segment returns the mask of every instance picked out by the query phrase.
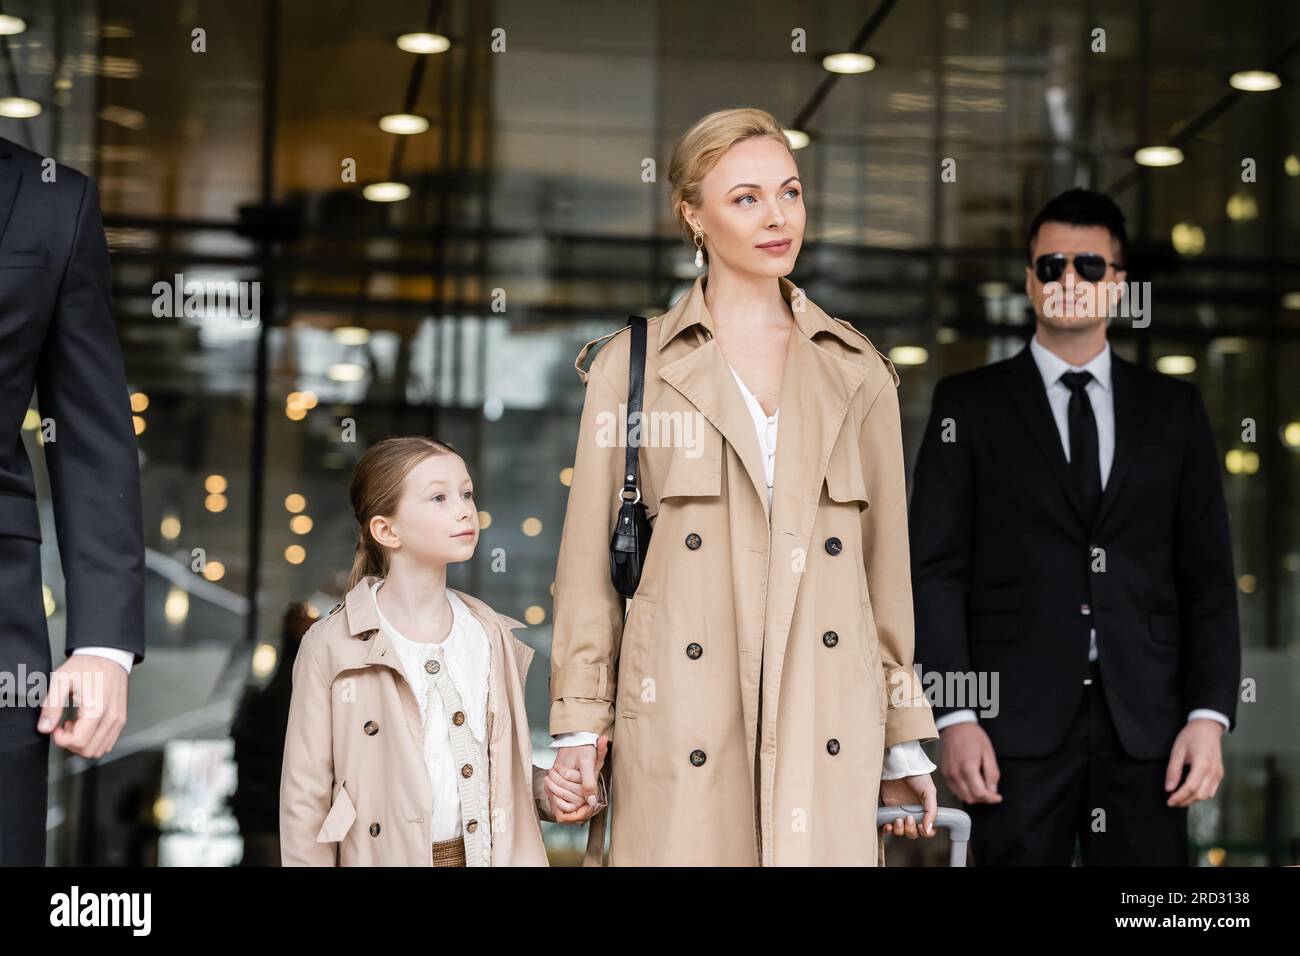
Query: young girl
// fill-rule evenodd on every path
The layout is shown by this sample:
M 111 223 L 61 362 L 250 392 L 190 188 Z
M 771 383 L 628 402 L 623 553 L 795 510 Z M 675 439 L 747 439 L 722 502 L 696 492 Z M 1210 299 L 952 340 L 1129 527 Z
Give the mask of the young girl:
M 372 446 L 356 465 L 351 487 L 352 507 L 359 526 L 357 551 L 346 599 L 306 632 L 293 667 L 293 686 L 281 782 L 280 832 L 284 865 L 394 865 L 499 866 L 548 864 L 538 821 L 573 822 L 587 818 L 580 783 L 533 766 L 523 686 L 534 651 L 510 632 L 525 625 L 495 612 L 481 600 L 446 587 L 446 565 L 472 558 L 479 535 L 478 509 L 464 461 L 445 443 L 422 437 L 392 437 Z

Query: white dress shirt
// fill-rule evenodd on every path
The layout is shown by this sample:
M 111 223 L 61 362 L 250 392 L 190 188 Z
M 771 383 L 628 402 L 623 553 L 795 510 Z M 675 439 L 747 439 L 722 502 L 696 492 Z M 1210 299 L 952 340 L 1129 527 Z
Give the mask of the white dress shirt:
M 403 670 L 418 700 L 424 735 L 423 755 L 432 786 L 432 841 L 451 840 L 463 834 L 459 785 L 460 773 L 455 763 L 445 711 L 433 676 L 425 671 L 426 660 L 437 659 L 456 687 L 473 738 L 484 754 L 487 695 L 491 664 L 489 639 L 482 625 L 459 597 L 448 589 L 447 596 L 454 612 L 451 632 L 440 644 L 410 640 L 396 630 L 379 609 L 377 594 L 384 581 L 378 580 L 371 586 L 381 626 L 397 653 Z M 487 772 L 476 775 L 482 788 L 481 805 L 487 807 Z
M 1036 335 L 1031 338 L 1029 349 L 1041 376 L 1067 462 L 1071 459 L 1068 423 L 1068 408 L 1071 390 L 1060 378 L 1069 371 L 1087 371 L 1093 375 L 1085 390 L 1091 404 L 1097 430 L 1101 488 L 1105 489 L 1114 459 L 1115 445 L 1115 419 L 1111 367 L 1111 349 L 1108 341 L 1099 353 L 1082 366 L 1073 366 L 1041 344 Z M 952 724 L 977 720 L 974 709 L 961 709 L 943 716 L 935 722 L 939 730 Z M 1210 709 L 1198 708 L 1189 713 L 1188 720 L 1205 717 L 1217 720 L 1227 728 L 1231 724 L 1225 714 Z M 1098 657 L 1095 626 L 1090 633 L 1088 660 L 1095 661 Z
M 779 414 L 779 408 L 770 416 L 765 413 L 757 399 L 749 390 L 734 368 L 729 366 L 752 419 L 760 451 L 763 456 L 769 517 L 772 503 Z M 881 780 L 887 780 L 934 772 L 937 768 L 926 756 L 919 741 L 912 740 L 885 749 Z M 558 736 L 552 743 L 552 747 L 573 746 L 596 742 L 596 734 L 577 732 Z

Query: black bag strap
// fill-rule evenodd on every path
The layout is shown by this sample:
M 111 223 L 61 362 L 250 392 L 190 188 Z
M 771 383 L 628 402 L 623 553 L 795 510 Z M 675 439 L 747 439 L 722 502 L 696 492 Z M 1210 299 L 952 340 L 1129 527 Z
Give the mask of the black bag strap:
M 629 319 L 631 334 L 629 366 L 629 381 L 627 405 L 627 433 L 624 481 L 620 496 L 624 502 L 640 502 L 641 496 L 637 481 L 639 458 L 639 439 L 634 443 L 632 433 L 634 425 L 639 425 L 642 414 L 648 318 L 633 314 Z M 634 493 L 634 497 L 629 498 L 629 492 Z

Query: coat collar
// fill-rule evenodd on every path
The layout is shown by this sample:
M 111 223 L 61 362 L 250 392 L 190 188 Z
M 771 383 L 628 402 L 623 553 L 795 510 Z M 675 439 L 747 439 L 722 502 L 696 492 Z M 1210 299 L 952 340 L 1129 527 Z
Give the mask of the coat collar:
M 379 576 L 367 575 L 360 580 L 347 594 L 344 600 L 344 608 L 350 634 L 356 638 L 379 629 L 377 609 L 370 591 Z M 494 611 L 484 602 L 455 588 L 447 589 L 460 597 L 485 627 L 491 627 L 498 623 L 506 630 L 527 627 L 522 622 Z
M 796 323 L 805 337 L 811 340 L 821 333 L 832 334 L 849 348 L 860 351 L 871 348 L 870 342 L 848 324 L 829 316 L 806 296 L 801 289 L 786 277 L 779 277 L 778 281 L 783 298 L 790 303 Z M 716 332 L 705 301 L 707 273 L 697 277 L 690 290 L 663 316 L 657 345 L 661 351 L 681 332 L 694 325 L 701 325 L 711 339 Z
M 831 318 L 784 276 L 779 280 L 783 297 L 790 303 L 796 324 L 790 337 L 779 399 L 778 453 L 770 522 L 775 529 L 794 531 L 811 523 L 829 455 L 856 392 L 865 382 L 877 388 L 890 378 L 895 386 L 899 380 L 891 363 L 874 349 L 868 339 L 847 323 Z M 661 360 L 657 375 L 688 399 L 723 436 L 742 462 L 763 510 L 767 511 L 767 488 L 762 456 L 751 415 L 713 334 L 713 325 L 704 302 L 704 276 L 699 277 L 691 291 L 662 317 L 659 336 Z M 852 351 L 853 358 L 843 357 L 815 342 L 816 336 L 828 333 Z M 705 331 L 692 342 L 676 337 L 693 325 Z M 797 506 L 812 501 L 813 510 Z M 867 352 L 866 361 L 855 356 Z

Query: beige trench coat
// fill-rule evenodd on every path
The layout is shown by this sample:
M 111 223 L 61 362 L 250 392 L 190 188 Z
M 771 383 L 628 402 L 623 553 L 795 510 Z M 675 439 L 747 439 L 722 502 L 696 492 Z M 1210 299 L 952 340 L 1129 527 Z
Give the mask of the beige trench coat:
M 419 705 L 389 638 L 381 631 L 370 588 L 376 579 L 368 576 L 348 592 L 343 603 L 307 630 L 293 666 L 293 686 L 280 790 L 280 831 L 283 865 L 352 866 L 382 865 L 432 866 L 431 789 L 424 759 Z M 491 671 L 488 694 L 489 819 L 492 826 L 492 866 L 548 865 L 538 819 L 552 820 L 544 790 L 545 770 L 533 767 L 524 693 L 525 678 L 535 651 L 510 632 L 526 625 L 496 612 L 478 598 L 456 591 L 485 629 L 491 644 Z M 489 821 L 464 821 L 466 827 L 487 825 Z
M 640 460 L 640 490 L 655 527 L 638 593 L 628 608 L 610 583 L 608 548 L 622 485 L 630 333 L 613 333 L 585 371 L 589 342 L 574 363 L 587 388 L 557 570 L 549 732 L 593 731 L 611 734 L 611 865 L 873 865 L 879 849 L 874 819 L 885 747 L 937 737 L 932 715 L 913 667 L 913 619 L 897 372 L 850 324 L 826 315 L 785 278 L 779 283 L 796 317 L 784 371 L 770 523 L 765 475 L 752 419 L 713 335 L 701 277 L 670 311 L 649 320 Z

